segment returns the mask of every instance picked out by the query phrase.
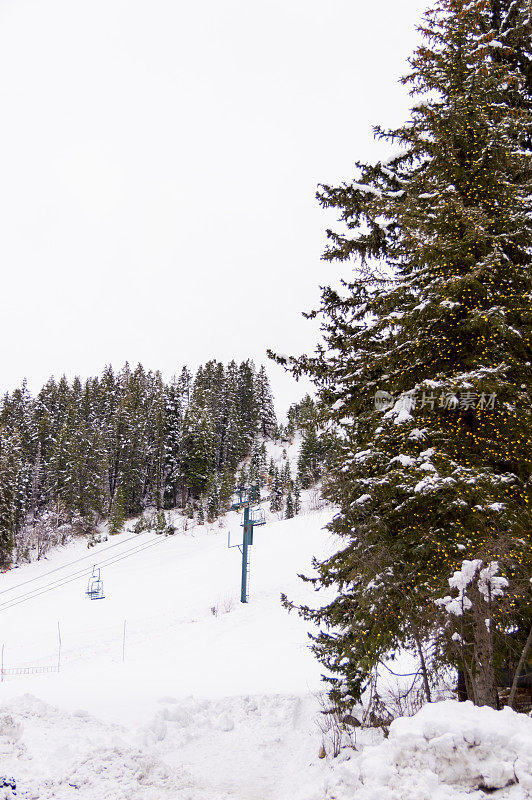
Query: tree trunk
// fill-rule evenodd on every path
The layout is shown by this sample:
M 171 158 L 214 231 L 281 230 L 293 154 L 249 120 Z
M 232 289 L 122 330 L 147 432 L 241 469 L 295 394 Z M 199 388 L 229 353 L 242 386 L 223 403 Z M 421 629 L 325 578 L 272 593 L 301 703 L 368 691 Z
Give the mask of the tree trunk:
M 496 686 L 495 673 L 492 655 L 490 627 L 491 623 L 489 606 L 475 584 L 471 585 L 467 591 L 473 604 L 473 618 L 474 654 L 473 677 L 475 693 L 475 701 L 477 705 L 482 706 L 486 705 L 495 709 L 499 708 L 498 692 Z
M 428 678 L 428 673 L 427 669 L 426 662 L 419 637 L 416 634 L 415 639 L 418 652 L 420 658 L 422 674 L 427 702 L 432 703 L 430 686 Z
M 531 627 L 517 667 L 513 679 L 508 702 L 509 707 L 513 708 L 519 678 L 527 657 L 529 651 L 532 644 L 532 627 Z
M 465 672 L 462 670 L 458 671 L 457 685 L 456 689 L 457 693 L 457 698 L 459 702 L 464 702 L 469 699 L 468 694 Z

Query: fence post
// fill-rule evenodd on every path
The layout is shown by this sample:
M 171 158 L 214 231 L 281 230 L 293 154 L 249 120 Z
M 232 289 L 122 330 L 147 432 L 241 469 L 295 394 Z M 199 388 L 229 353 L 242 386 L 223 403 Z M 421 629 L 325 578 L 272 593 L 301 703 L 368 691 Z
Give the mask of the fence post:
M 60 625 L 58 620 L 57 626 L 58 630 L 59 647 L 58 645 L 58 660 L 57 671 L 60 672 L 61 650 L 62 643 L 61 638 Z

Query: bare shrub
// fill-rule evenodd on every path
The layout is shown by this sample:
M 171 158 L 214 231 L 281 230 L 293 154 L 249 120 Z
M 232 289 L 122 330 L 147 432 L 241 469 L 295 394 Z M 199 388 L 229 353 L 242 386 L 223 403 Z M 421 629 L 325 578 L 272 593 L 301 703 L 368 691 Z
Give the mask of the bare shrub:
M 226 595 L 221 602 L 221 606 L 223 613 L 228 613 L 233 610 L 235 601 L 233 595 Z
M 313 511 L 324 509 L 326 502 L 323 497 L 322 498 L 320 489 L 316 488 L 311 491 L 309 501 L 309 510 Z
M 343 748 L 356 749 L 356 741 L 355 730 L 360 724 L 356 718 L 341 711 L 337 705 L 333 704 L 328 696 L 323 693 L 317 693 L 316 696 L 321 708 L 317 721 L 317 725 L 322 737 L 321 753 L 320 758 L 325 756 L 330 752 L 333 758 L 337 757 Z
M 215 617 L 222 613 L 225 614 L 230 612 L 233 610 L 235 601 L 233 595 L 226 595 L 223 597 L 218 599 L 215 605 L 211 606 L 211 612 Z

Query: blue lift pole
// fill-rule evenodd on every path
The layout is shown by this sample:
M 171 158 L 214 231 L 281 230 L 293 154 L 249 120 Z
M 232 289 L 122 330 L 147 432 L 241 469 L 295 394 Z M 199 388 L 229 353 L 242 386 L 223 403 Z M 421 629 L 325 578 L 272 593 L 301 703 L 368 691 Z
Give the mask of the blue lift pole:
M 241 603 L 247 603 L 247 584 L 249 565 L 249 558 L 248 547 L 252 540 L 252 526 L 249 521 L 249 507 L 244 507 L 244 514 L 243 536 L 242 557 L 242 570 L 241 593 Z
M 228 547 L 238 547 L 242 555 L 241 599 L 242 603 L 248 603 L 250 566 L 249 561 L 249 546 L 253 545 L 253 537 L 254 527 L 266 524 L 264 511 L 260 508 L 251 509 L 255 505 L 260 504 L 260 490 L 256 484 L 249 487 L 238 487 L 234 492 L 230 510 L 243 512 L 243 520 L 241 524 L 243 528 L 243 538 L 242 545 L 230 545 L 230 531 L 228 535 Z

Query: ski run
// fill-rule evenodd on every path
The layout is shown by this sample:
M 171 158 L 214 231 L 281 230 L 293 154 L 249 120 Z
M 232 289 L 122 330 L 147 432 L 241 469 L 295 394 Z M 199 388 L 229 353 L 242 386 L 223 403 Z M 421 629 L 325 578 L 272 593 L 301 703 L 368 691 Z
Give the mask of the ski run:
M 132 534 L 133 520 L 122 533 L 89 549 L 82 539 L 54 551 L 45 559 L 3 574 L 0 599 L 4 675 L 0 713 L 0 772 L 17 785 L 0 788 L 0 798 L 107 800 L 398 800 L 476 800 L 487 796 L 515 800 L 532 797 L 532 720 L 508 709 L 498 712 L 449 699 L 427 705 L 414 716 L 394 720 L 387 739 L 380 728 L 356 729 L 349 743 L 333 759 L 331 731 L 327 731 L 320 698 L 324 691 L 319 665 L 309 650 L 308 624 L 282 607 L 279 594 L 311 604 L 317 601 L 313 589 L 298 578 L 298 573 L 311 573 L 311 560 L 332 554 L 340 543 L 323 528 L 335 512 L 310 491 L 304 493 L 302 514 L 286 521 L 268 511 L 268 524 L 256 530 L 251 551 L 250 602 L 240 603 L 241 558 L 238 548 L 227 546 L 241 541 L 240 514 L 231 512 L 212 525 L 186 527 L 183 517 L 172 511 L 175 535 Z M 92 602 L 85 594 L 93 564 L 101 565 L 105 599 Z M 31 674 L 13 674 L 14 668 L 32 669 Z M 35 667 L 58 670 L 38 674 Z

